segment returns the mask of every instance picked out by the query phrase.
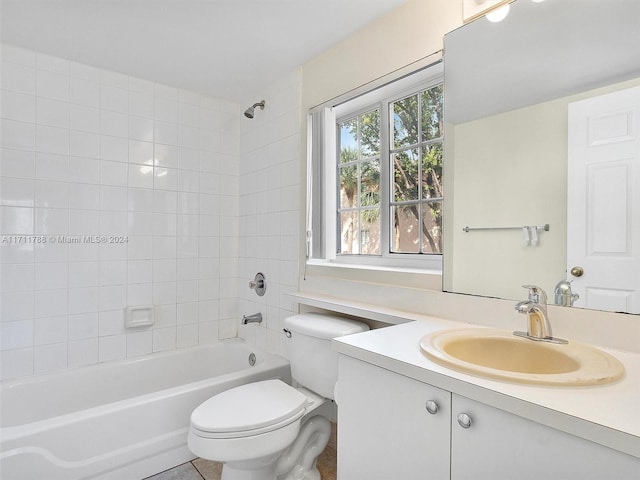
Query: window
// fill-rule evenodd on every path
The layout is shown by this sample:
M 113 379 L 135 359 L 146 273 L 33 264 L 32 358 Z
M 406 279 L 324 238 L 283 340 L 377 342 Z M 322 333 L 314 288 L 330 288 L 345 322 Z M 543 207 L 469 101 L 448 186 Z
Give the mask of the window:
M 412 95 L 393 102 L 389 106 L 392 120 L 392 134 L 389 152 L 393 183 L 390 204 L 390 216 L 392 224 L 392 237 L 390 252 L 405 253 L 439 254 L 442 250 L 441 236 L 442 222 L 442 144 L 443 120 L 442 113 L 443 85 L 439 84 Z
M 308 185 L 312 219 L 308 219 L 309 257 L 329 259 L 342 263 L 362 263 L 430 268 L 441 268 L 442 228 L 443 89 L 441 69 L 439 65 L 407 76 L 364 94 L 360 94 L 331 106 L 318 107 L 311 114 L 309 171 L 313 176 Z

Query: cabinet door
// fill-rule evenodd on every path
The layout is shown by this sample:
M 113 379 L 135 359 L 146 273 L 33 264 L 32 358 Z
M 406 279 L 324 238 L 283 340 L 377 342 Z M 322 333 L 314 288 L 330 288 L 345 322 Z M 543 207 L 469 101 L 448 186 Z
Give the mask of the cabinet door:
M 558 479 L 567 480 L 601 480 L 605 479 L 636 480 L 640 477 L 640 459 L 612 450 L 608 448 L 520 417 L 499 410 L 454 394 L 452 398 L 452 433 L 451 480 L 510 480 L 514 479 L 523 480 Z M 472 423 L 468 428 L 460 427 L 457 416 L 462 413 L 467 414 Z
M 339 367 L 339 378 L 336 390 L 336 400 L 338 407 L 338 480 L 449 480 L 450 415 L 450 393 L 389 371 L 340 354 Z M 425 405 L 430 399 L 437 404 L 437 412 L 429 414 Z

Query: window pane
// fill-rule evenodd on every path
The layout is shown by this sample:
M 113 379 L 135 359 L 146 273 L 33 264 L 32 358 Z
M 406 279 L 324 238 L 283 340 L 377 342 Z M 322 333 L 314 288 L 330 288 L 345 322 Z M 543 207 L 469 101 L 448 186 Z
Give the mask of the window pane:
M 417 144 L 419 139 L 418 132 L 418 96 L 415 95 L 393 103 L 393 144 L 395 149 Z
M 380 114 L 378 109 L 367 113 L 360 116 L 361 142 L 361 153 L 363 157 L 367 157 L 379 155 L 380 151 Z
M 394 187 L 394 201 L 398 201 L 418 200 L 418 169 L 419 149 L 410 149 L 410 150 L 399 152 L 392 155 Z
M 420 234 L 418 226 L 419 225 L 418 214 L 418 205 L 411 205 L 409 206 L 400 206 L 391 208 L 391 219 L 393 226 L 392 252 L 397 253 L 420 253 Z
M 360 206 L 364 207 L 378 205 L 380 202 L 380 198 L 379 194 L 380 190 L 380 158 L 375 158 L 361 164 L 361 189 Z
M 438 143 L 425 146 L 423 150 L 421 179 L 422 193 L 422 199 L 442 198 L 443 194 L 442 183 L 442 144 Z
M 443 85 L 436 86 L 421 93 L 422 109 L 422 140 L 425 141 L 436 139 L 442 137 L 443 127 Z
M 423 228 L 422 253 L 441 253 L 442 249 L 442 202 L 430 202 L 422 204 L 423 212 Z
M 360 234 L 361 246 L 360 253 L 362 254 L 375 255 L 380 255 L 381 251 L 380 246 L 380 209 L 367 209 L 362 211 L 361 210 L 360 223 Z
M 347 254 L 355 254 L 359 253 L 359 234 L 358 215 L 357 211 L 340 212 L 340 253 Z
M 340 184 L 340 198 L 339 200 L 340 208 L 350 208 L 355 207 L 357 202 L 358 180 L 358 169 L 357 165 L 339 166 Z
M 357 130 L 357 119 L 353 119 L 339 124 L 340 130 L 340 162 L 344 163 L 347 161 L 354 161 L 358 159 L 357 151 L 358 153 Z

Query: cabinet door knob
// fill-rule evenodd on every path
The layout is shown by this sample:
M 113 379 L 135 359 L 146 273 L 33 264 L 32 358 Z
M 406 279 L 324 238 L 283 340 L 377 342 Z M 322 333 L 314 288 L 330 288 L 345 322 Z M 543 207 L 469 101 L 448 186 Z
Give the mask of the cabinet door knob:
M 432 400 L 428 400 L 426 403 L 426 409 L 429 414 L 436 414 L 438 411 L 439 407 L 436 401 Z
M 460 426 L 465 429 L 470 428 L 472 422 L 471 418 L 468 414 L 464 413 L 460 413 L 457 417 L 457 421 Z

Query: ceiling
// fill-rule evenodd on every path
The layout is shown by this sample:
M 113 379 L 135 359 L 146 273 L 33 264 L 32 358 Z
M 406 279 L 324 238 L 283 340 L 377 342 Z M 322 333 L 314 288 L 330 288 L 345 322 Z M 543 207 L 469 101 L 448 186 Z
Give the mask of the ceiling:
M 1 0 L 1 38 L 3 42 L 90 65 L 199 92 L 213 97 L 241 101 L 371 22 L 403 4 L 408 0 Z

